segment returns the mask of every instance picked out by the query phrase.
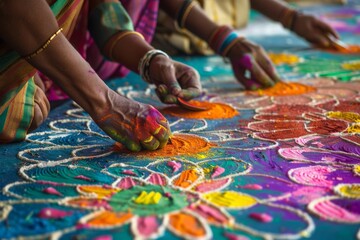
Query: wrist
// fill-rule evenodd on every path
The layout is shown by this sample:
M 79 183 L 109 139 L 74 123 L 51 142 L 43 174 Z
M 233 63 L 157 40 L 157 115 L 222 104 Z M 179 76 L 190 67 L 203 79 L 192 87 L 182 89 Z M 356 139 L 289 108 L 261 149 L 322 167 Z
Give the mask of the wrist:
M 150 66 L 152 61 L 155 57 L 160 55 L 168 59 L 170 58 L 166 53 L 160 50 L 154 49 L 149 51 L 139 60 L 138 70 L 140 75 L 145 82 L 152 83 L 152 81 L 150 75 Z
M 294 26 L 298 13 L 297 11 L 291 8 L 285 7 L 284 8 L 280 13 L 279 18 L 278 16 L 278 20 L 283 26 L 283 27 L 292 31 L 294 27 Z

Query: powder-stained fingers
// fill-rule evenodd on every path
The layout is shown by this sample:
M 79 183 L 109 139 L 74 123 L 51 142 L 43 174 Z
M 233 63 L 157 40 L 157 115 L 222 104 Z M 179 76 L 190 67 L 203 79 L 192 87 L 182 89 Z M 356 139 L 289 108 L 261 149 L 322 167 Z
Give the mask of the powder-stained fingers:
M 321 31 L 327 35 L 329 34 L 338 39 L 340 38 L 339 34 L 328 24 L 324 22 L 317 19 L 316 19 L 314 23 Z
M 253 61 L 253 65 L 251 70 L 250 68 L 251 75 L 251 79 L 253 79 L 257 81 L 257 83 L 261 84 L 261 86 L 266 87 L 270 87 L 274 85 L 274 82 L 266 73 L 258 64 L 256 61 Z
M 281 80 L 277 72 L 275 67 L 272 62 L 263 48 L 259 48 L 261 49 L 259 50 L 256 57 L 260 66 L 262 67 L 266 74 L 270 77 L 273 82 L 280 82 Z
M 118 141 L 121 143 L 129 150 L 133 152 L 139 152 L 141 150 L 141 146 L 139 142 L 134 140 L 126 139 L 128 140 L 120 141 L 122 142 Z
M 176 96 L 181 92 L 181 88 L 180 84 L 179 84 L 175 74 L 175 68 L 172 64 L 171 66 L 165 68 L 161 68 L 160 76 L 161 76 L 160 82 L 164 84 L 168 89 L 169 93 Z
M 165 85 L 164 84 L 160 84 L 155 90 L 155 92 L 160 100 L 161 102 L 169 104 L 175 104 L 179 101 L 177 101 L 177 97 L 169 93 L 168 87 Z
M 202 93 L 202 91 L 200 89 L 196 88 L 189 88 L 182 90 L 182 93 L 183 99 L 188 100 L 190 100 L 194 98 L 199 97 Z
M 154 136 L 150 135 L 148 136 L 142 140 L 140 140 L 141 145 L 144 149 L 149 150 L 155 150 L 159 148 L 160 144 L 160 143 Z
M 166 126 L 160 125 L 159 126 L 153 133 L 152 131 L 152 135 L 158 140 L 160 144 L 159 144 L 158 148 L 163 148 L 167 143 L 171 135 L 171 132 L 168 124 L 167 122 Z

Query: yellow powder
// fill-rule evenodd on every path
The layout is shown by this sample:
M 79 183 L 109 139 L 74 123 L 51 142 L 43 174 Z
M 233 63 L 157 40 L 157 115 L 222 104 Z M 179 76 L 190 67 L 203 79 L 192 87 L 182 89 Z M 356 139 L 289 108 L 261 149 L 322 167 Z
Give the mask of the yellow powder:
M 162 197 L 161 193 L 152 191 L 148 193 L 146 191 L 142 191 L 140 195 L 135 199 L 134 200 L 135 203 L 140 204 L 148 205 L 153 204 L 158 204 L 160 200 Z
M 292 65 L 300 62 L 300 58 L 296 55 L 285 53 L 269 53 L 268 55 L 273 63 L 276 65 L 280 65 L 285 64 Z
M 100 198 L 110 197 L 114 194 L 120 191 L 119 189 L 106 188 L 98 186 L 79 186 L 78 188 L 80 192 L 87 194 L 95 194 Z
M 202 197 L 211 203 L 219 207 L 240 208 L 247 208 L 252 206 L 257 203 L 256 199 L 250 196 L 241 194 L 236 192 L 228 191 L 224 192 L 214 192 L 202 195 L 204 196 Z
M 359 184 L 355 185 L 355 184 L 353 185 L 346 185 L 339 188 L 338 190 L 341 194 L 343 196 L 351 198 L 360 198 L 360 186 Z
M 342 68 L 347 70 L 351 70 L 355 71 L 360 70 L 360 61 L 350 61 L 352 62 L 347 62 L 343 64 L 342 63 Z

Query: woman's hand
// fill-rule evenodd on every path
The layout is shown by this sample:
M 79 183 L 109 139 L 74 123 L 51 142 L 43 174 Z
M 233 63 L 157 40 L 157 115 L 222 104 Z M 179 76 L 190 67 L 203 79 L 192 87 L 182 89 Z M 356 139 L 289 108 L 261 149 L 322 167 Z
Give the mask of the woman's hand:
M 236 44 L 232 47 L 227 55 L 231 62 L 234 73 L 238 81 L 243 84 L 246 89 L 254 90 L 268 87 L 272 86 L 276 83 L 274 82 L 281 81 L 272 63 L 264 49 L 254 43 L 243 38 L 239 38 Z
M 109 106 L 106 111 L 92 115 L 93 119 L 99 126 L 103 130 L 114 140 L 123 144 L 128 149 L 136 152 L 142 150 L 140 149 L 153 150 L 160 149 L 166 145 L 171 133 L 168 122 L 164 116 L 152 106 L 134 101 L 128 99 L 114 92 L 111 92 L 109 98 Z
M 324 22 L 318 19 L 313 16 L 299 13 L 298 13 L 294 20 L 294 24 L 293 31 L 297 34 L 305 39 L 311 43 L 318 45 L 321 47 L 331 47 L 331 37 L 338 39 L 339 37 L 337 33 L 331 26 Z
M 177 103 L 177 97 L 187 100 L 200 96 L 202 92 L 199 75 L 197 71 L 191 67 L 181 63 L 173 60 L 163 55 L 157 55 L 151 60 L 149 72 L 151 81 L 153 83 L 157 86 L 156 91 L 159 98 L 162 102 L 171 104 L 173 103 Z

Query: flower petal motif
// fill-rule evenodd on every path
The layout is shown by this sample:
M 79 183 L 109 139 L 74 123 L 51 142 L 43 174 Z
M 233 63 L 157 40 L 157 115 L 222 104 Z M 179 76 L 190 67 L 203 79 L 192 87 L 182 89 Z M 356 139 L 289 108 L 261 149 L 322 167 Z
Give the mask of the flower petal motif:
M 135 238 L 147 239 L 152 238 L 156 238 L 163 235 L 166 228 L 165 226 L 164 219 L 162 219 L 154 215 L 154 216 L 135 217 L 132 219 L 131 228 L 135 236 Z
M 317 199 L 311 202 L 308 206 L 309 211 L 323 219 L 330 221 L 340 222 L 345 223 L 360 223 L 360 199 L 349 199 L 337 197 L 322 197 L 324 198 Z
M 107 200 L 99 198 L 81 197 L 77 197 L 79 198 L 69 198 L 64 200 L 63 203 L 65 205 L 69 206 L 78 207 L 86 209 L 93 209 L 97 210 L 100 209 L 104 209 L 111 210 L 112 208 L 109 204 Z
M 244 194 L 238 192 L 230 191 L 224 191 L 222 192 L 216 192 L 206 193 L 202 195 L 202 199 L 210 204 L 214 205 L 218 207 L 223 207 L 229 209 L 242 209 L 251 207 L 254 205 L 258 203 L 258 202 L 254 197 Z
M 116 193 L 120 191 L 120 189 L 116 189 L 109 186 L 104 185 L 102 186 L 89 185 L 87 186 L 78 186 L 77 189 L 82 195 L 96 197 L 103 199 L 104 198 L 109 198 Z
M 348 198 L 360 199 L 360 185 L 359 183 L 356 183 L 352 184 L 340 184 L 335 187 L 334 190 L 337 194 L 343 197 Z
M 89 215 L 82 219 L 81 218 L 81 223 L 85 224 L 89 227 L 96 228 L 106 228 L 110 227 L 121 226 L 129 222 L 130 222 L 133 217 L 133 214 L 129 213 L 116 212 L 110 211 L 100 211 Z
M 222 178 L 218 180 L 205 180 L 194 186 L 194 190 L 199 193 L 203 193 L 213 191 L 219 191 L 231 183 L 231 178 Z
M 177 187 L 183 188 L 185 189 L 190 187 L 196 183 L 201 176 L 201 173 L 196 169 L 189 169 L 180 173 L 178 177 L 174 179 L 172 184 Z
M 187 211 L 180 211 L 182 212 L 174 213 L 170 214 L 168 217 L 169 224 L 168 228 L 175 234 L 180 237 L 182 237 L 186 239 L 210 239 L 212 235 L 210 230 L 208 226 L 204 221 L 199 218 L 198 218 L 193 214 Z
M 199 203 L 201 204 L 194 204 L 190 205 L 189 209 L 193 212 L 197 213 L 209 223 L 213 225 L 224 226 L 229 225 L 229 226 L 233 225 L 234 220 L 233 219 L 229 214 L 222 210 L 218 208 L 216 208 L 208 204 L 204 203 Z

